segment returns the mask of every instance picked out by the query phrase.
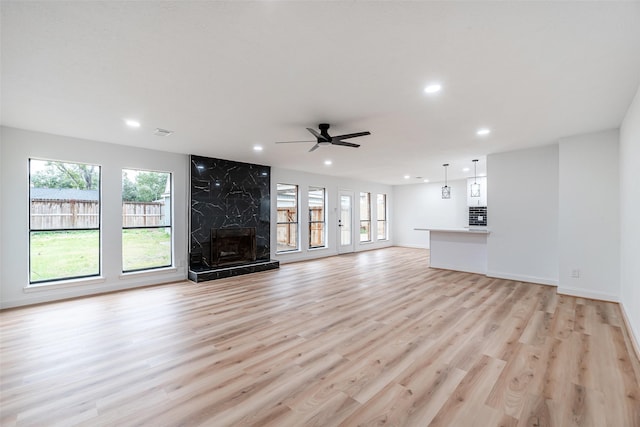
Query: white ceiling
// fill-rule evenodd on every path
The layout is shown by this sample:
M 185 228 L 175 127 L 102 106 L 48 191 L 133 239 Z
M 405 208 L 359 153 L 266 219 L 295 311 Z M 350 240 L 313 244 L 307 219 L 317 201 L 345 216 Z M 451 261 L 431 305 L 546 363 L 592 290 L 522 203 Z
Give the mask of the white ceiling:
M 479 157 L 478 173 L 485 173 L 486 154 L 553 143 L 561 137 L 618 127 L 640 83 L 640 2 L 278 2 L 234 2 L 208 1 L 116 2 L 2 1 L 2 125 L 180 153 L 195 154 L 393 184 L 417 183 L 416 175 L 441 182 L 444 162 L 450 163 L 449 179 L 469 176 L 461 171 Z M 373 135 L 351 140 L 361 144 L 359 149 L 331 146 L 308 153 L 313 144 L 273 144 L 277 141 L 310 139 L 306 129 L 322 122 L 329 122 L 332 135 L 369 130 Z M 424 95 L 423 87 L 437 80 L 444 88 L 435 96 Z M 143 125 L 138 130 L 125 127 L 124 118 L 138 119 Z M 169 138 L 152 135 L 156 127 L 176 131 Z M 479 138 L 474 132 L 483 125 L 492 128 L 492 135 Z M 262 153 L 253 152 L 254 143 L 264 146 Z M 334 161 L 330 167 L 323 165 L 326 158 Z

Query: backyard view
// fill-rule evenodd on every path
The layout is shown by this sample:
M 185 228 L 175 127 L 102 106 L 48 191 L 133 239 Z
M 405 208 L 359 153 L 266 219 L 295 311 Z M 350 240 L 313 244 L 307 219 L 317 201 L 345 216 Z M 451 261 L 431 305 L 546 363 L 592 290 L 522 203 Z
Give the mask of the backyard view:
M 31 240 L 31 273 L 32 281 L 42 281 L 60 278 L 89 276 L 98 274 L 99 258 L 99 231 L 88 231 L 56 231 L 33 234 Z M 163 265 L 171 265 L 171 235 L 162 228 L 149 230 L 139 229 L 123 230 L 123 270 L 136 270 L 154 267 L 158 264 Z
M 101 275 L 101 241 L 100 166 L 30 159 L 30 282 L 35 283 Z M 170 266 L 172 262 L 171 195 L 171 173 L 130 170 L 122 170 L 122 272 Z
M 123 230 L 123 271 L 128 271 L 144 269 L 160 266 L 167 266 L 171 265 L 171 238 L 170 229 L 160 228 L 152 229 L 127 229 Z
M 30 159 L 29 163 L 30 181 L 30 283 L 36 283 L 57 280 L 100 275 L 100 166 L 83 164 Z
M 144 171 L 125 169 L 122 173 L 122 268 L 123 272 L 171 266 L 172 262 L 171 231 L 171 177 L 170 173 Z
M 56 231 L 32 233 L 30 245 L 31 251 L 31 281 L 35 282 L 74 277 L 90 276 L 99 274 L 99 230 L 87 230 L 85 231 Z

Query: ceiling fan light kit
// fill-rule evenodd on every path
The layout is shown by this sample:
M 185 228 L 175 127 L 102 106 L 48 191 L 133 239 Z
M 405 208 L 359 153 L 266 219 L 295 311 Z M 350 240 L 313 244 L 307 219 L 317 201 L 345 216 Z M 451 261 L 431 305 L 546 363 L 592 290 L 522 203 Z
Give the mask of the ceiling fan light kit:
M 316 139 L 316 144 L 308 151 L 310 152 L 314 151 L 321 146 L 336 145 L 357 148 L 361 145 L 344 141 L 342 140 L 346 139 L 369 135 L 372 134 L 368 131 L 360 132 L 335 136 L 331 137 L 328 133 L 328 129 L 330 128 L 330 124 L 324 123 L 318 124 L 319 132 L 312 128 L 306 128 Z M 311 142 L 315 141 L 281 141 L 275 143 L 290 143 Z

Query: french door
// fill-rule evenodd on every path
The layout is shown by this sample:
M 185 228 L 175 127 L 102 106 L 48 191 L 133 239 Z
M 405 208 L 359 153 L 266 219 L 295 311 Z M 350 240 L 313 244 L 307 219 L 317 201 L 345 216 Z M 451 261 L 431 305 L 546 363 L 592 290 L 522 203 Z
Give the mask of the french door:
M 340 254 L 354 252 L 354 244 L 355 236 L 354 232 L 353 209 L 354 193 L 350 191 L 340 190 L 338 204 L 339 208 L 338 219 L 338 253 Z

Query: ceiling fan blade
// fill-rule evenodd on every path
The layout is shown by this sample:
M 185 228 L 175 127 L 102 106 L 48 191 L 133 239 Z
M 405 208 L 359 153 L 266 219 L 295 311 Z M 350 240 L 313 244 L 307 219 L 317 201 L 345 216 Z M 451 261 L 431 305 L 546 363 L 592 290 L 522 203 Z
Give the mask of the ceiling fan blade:
M 360 132 L 348 134 L 341 135 L 335 136 L 332 137 L 333 140 L 340 140 L 357 137 L 362 136 L 370 135 L 371 134 L 368 130 L 364 132 Z
M 326 138 L 319 133 L 315 130 L 311 128 L 306 128 L 309 132 L 313 134 L 318 140 L 326 141 Z
M 307 140 L 301 140 L 299 141 L 278 141 L 274 142 L 277 144 L 286 143 L 302 143 L 315 142 L 317 141 Z
M 341 141 L 332 141 L 332 144 L 337 145 L 352 147 L 356 148 L 360 146 L 361 145 L 357 144 Z
M 317 143 L 308 151 L 311 152 L 312 152 L 318 148 L 319 148 L 320 145 Z

